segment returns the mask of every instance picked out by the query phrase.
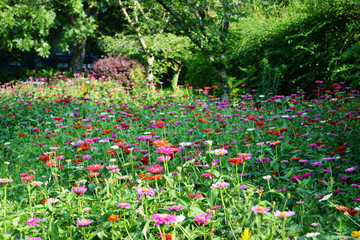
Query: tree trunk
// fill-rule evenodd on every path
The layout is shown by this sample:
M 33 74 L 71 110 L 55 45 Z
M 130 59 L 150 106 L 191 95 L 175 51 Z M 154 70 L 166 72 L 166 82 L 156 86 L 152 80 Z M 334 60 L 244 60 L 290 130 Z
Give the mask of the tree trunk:
M 73 45 L 74 49 L 72 61 L 70 70 L 72 75 L 75 73 L 81 73 L 83 70 L 83 65 L 84 61 L 85 53 L 87 38 L 85 37 L 86 38 L 79 39 L 75 41 Z
M 153 85 L 154 81 L 153 67 L 155 59 L 155 57 L 153 56 L 148 56 L 147 54 L 146 60 L 147 58 L 146 73 L 146 79 L 149 84 L 152 84 L 150 85 L 152 90 L 155 90 L 155 86 Z
M 220 66 L 217 68 L 220 78 L 220 82 L 219 80 L 220 85 L 218 89 L 220 97 L 221 97 L 221 101 L 225 101 L 224 102 L 228 101 L 228 93 L 229 89 L 227 79 L 227 69 L 225 64 L 222 64 L 222 66 Z
M 182 66 L 180 65 L 175 64 L 174 68 L 173 66 L 174 74 L 172 78 L 171 85 L 174 91 L 176 91 L 178 88 L 178 83 L 179 77 L 181 70 Z

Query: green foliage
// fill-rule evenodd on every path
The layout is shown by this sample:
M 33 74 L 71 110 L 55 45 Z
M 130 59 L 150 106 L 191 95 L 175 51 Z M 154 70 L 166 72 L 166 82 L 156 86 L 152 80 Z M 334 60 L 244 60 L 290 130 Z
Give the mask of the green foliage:
M 148 46 L 147 51 L 156 56 L 153 68 L 153 72 L 157 80 L 162 80 L 163 76 L 171 69 L 173 69 L 180 65 L 184 64 L 192 54 L 192 51 L 195 47 L 187 37 L 176 35 L 172 33 L 161 33 L 163 34 L 158 34 L 154 37 L 150 35 L 142 37 Z M 116 34 L 114 37 L 108 36 L 104 36 L 100 42 L 100 47 L 107 55 L 124 56 L 137 59 L 146 65 L 145 55 L 142 52 L 141 46 L 137 40 L 137 36 L 131 35 Z
M 230 57 L 231 72 L 239 79 L 245 80 L 250 87 L 262 86 L 263 91 L 268 92 L 266 85 L 272 87 L 269 91 L 278 90 L 283 93 L 301 88 L 308 91 L 312 87 L 314 80 L 322 79 L 328 84 L 338 81 L 349 81 L 354 86 L 358 81 L 356 74 L 358 70 L 358 35 L 356 30 L 358 21 L 359 3 L 350 0 L 332 1 L 325 0 L 317 1 L 310 0 L 300 1 L 295 0 L 289 6 L 276 9 L 278 14 L 251 14 L 233 27 L 231 33 L 231 52 L 234 53 Z M 252 69 L 251 74 L 240 69 Z
M 194 54 L 189 57 L 185 64 L 185 74 L 184 81 L 189 84 L 195 88 L 200 88 L 206 86 L 211 86 L 218 83 L 219 79 L 219 75 L 217 70 L 216 69 L 203 53 L 199 52 L 196 54 Z

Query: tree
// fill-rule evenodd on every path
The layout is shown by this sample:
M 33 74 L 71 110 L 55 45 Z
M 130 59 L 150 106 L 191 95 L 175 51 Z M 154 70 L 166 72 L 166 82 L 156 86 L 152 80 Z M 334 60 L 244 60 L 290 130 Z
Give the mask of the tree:
M 230 24 L 238 19 L 241 15 L 241 4 L 235 0 L 198 0 L 194 1 L 184 0 L 156 0 L 177 22 L 179 28 L 195 45 L 201 49 L 217 70 L 219 74 L 219 90 L 222 100 L 227 100 L 229 88 L 227 80 L 227 37 L 229 30 Z
M 157 26 L 154 24 L 155 15 L 154 11 L 158 10 L 153 6 L 151 5 L 145 10 L 144 6 L 146 3 L 138 1 L 139 0 L 125 1 L 127 2 L 126 6 L 122 0 L 118 0 L 121 9 L 129 25 L 132 30 L 136 35 L 146 60 L 146 78 L 149 83 L 154 83 L 154 76 L 153 69 L 155 58 L 154 54 L 150 50 L 149 46 L 144 39 L 144 35 L 151 33 L 155 39 L 164 31 L 166 24 L 168 20 L 168 14 L 162 14 L 161 19 L 158 19 L 164 24 L 161 26 Z M 150 16 L 154 18 L 150 18 Z
M 77 73 L 81 72 L 84 58 L 86 45 L 88 38 L 94 35 L 97 28 L 97 17 L 99 13 L 111 10 L 108 1 L 86 0 L 24 0 L 18 1 L 0 0 L 0 19 L 5 20 L 0 22 L 0 49 L 18 49 L 25 52 L 35 51 L 40 57 L 46 57 L 50 55 L 51 45 L 51 39 L 50 35 L 55 32 L 60 36 L 57 43 L 62 50 L 68 50 L 71 44 L 73 47 L 73 57 L 71 65 L 71 73 Z

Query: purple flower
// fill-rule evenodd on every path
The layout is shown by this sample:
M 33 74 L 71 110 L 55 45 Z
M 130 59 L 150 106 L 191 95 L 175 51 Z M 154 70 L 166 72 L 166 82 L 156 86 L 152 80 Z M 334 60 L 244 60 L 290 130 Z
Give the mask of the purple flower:
M 259 158 L 255 159 L 258 161 L 256 162 L 263 163 L 267 162 L 270 160 L 266 157 L 261 160 Z
M 344 171 L 348 172 L 352 172 L 356 170 L 357 166 L 355 166 L 350 168 L 349 168 Z
M 314 162 L 310 164 L 313 166 L 319 166 L 323 163 L 320 161 L 318 162 Z
M 39 219 L 41 218 L 29 218 L 25 223 L 26 226 L 34 226 L 39 227 L 39 225 L 35 223 L 42 221 Z

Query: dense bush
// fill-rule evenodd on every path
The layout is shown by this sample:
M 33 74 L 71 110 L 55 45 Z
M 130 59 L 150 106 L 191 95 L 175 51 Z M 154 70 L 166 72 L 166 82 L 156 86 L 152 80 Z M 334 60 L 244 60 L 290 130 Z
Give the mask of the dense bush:
M 356 12 L 359 12 L 359 4 L 352 0 L 330 1 L 326 0 L 318 1 L 307 0 L 309 1 L 294 1 L 284 9 L 278 9 L 276 14 L 268 15 L 254 14 L 246 18 L 233 28 L 231 45 L 229 51 L 233 54 L 229 59 L 230 71 L 238 79 L 244 80 L 249 86 L 259 88 L 265 92 L 285 93 L 300 88 L 306 91 L 310 90 L 314 80 L 320 79 L 325 81 L 328 85 L 337 81 L 346 81 L 354 87 L 359 86 L 359 74 L 360 67 L 358 58 L 360 49 L 358 45 L 359 34 L 357 30 L 360 26 Z
M 126 84 L 132 82 L 131 77 L 134 73 L 136 76 L 139 72 L 145 72 L 144 67 L 136 60 L 123 57 L 107 57 L 97 60 L 93 64 L 93 68 L 86 71 L 93 77 L 99 79 L 99 78 L 106 79 L 113 79 L 118 80 Z

